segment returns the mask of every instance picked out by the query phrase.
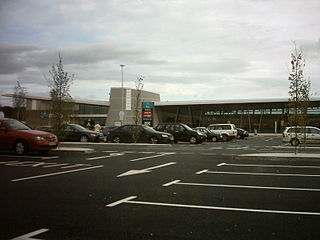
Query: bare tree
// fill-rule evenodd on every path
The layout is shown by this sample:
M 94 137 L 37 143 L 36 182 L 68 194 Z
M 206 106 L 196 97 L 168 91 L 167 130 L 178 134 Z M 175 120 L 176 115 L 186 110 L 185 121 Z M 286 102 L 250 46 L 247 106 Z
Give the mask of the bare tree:
M 142 108 L 141 104 L 141 93 L 144 85 L 143 83 L 144 77 L 142 76 L 138 77 L 137 76 L 136 85 L 136 95 L 134 113 L 134 122 L 135 126 L 133 130 L 132 135 L 134 142 L 137 142 L 138 139 L 140 134 L 140 126 L 138 125 L 141 125 L 141 117 L 142 111 L 141 113 Z
M 70 117 L 73 113 L 73 109 L 74 105 L 72 101 L 72 98 L 70 94 L 70 88 L 73 82 L 74 75 L 69 73 L 64 70 L 64 67 L 62 62 L 62 58 L 59 53 L 59 60 L 58 64 L 53 64 L 50 72 L 49 70 L 50 77 L 51 78 L 47 79 L 50 89 L 51 88 L 50 92 L 51 100 L 51 111 L 50 118 L 51 124 L 53 128 L 53 132 L 58 136 L 60 140 L 63 140 L 64 132 L 63 125 L 70 120 Z
M 290 81 L 289 93 L 290 97 L 288 107 L 289 105 L 289 123 L 291 126 L 295 126 L 295 155 L 297 152 L 297 148 L 298 144 L 297 135 L 299 131 L 305 132 L 305 127 L 307 124 L 307 112 L 310 100 L 309 101 L 310 89 L 311 84 L 310 81 L 305 79 L 303 71 L 305 66 L 305 59 L 303 58 L 302 51 L 297 49 L 295 44 L 295 48 L 291 55 L 291 68 L 288 80 Z
M 13 101 L 14 113 L 14 117 L 18 120 L 25 120 L 26 102 L 26 97 L 27 93 L 26 88 L 22 87 L 19 81 L 17 81 L 17 85 L 14 88 Z

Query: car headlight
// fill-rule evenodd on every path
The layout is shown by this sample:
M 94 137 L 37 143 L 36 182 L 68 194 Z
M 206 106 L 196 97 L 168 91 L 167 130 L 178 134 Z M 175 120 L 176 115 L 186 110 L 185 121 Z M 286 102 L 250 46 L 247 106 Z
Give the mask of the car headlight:
M 89 134 L 94 137 L 98 136 L 98 134 Z
M 33 140 L 34 139 L 38 141 L 42 141 L 46 139 L 45 138 L 41 136 L 33 136 Z
M 163 135 L 161 136 L 166 138 L 170 136 L 163 134 L 162 134 Z

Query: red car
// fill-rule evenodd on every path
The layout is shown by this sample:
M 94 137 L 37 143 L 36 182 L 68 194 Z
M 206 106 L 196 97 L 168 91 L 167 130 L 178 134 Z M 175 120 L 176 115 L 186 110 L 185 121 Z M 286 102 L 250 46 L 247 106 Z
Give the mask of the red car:
M 33 130 L 21 122 L 14 119 L 4 118 L 0 118 L 0 149 L 6 149 L 13 150 L 19 155 L 25 154 L 27 152 L 33 150 L 38 151 L 41 153 L 47 153 L 49 150 L 57 148 L 58 144 L 58 139 L 54 134 L 43 131 Z

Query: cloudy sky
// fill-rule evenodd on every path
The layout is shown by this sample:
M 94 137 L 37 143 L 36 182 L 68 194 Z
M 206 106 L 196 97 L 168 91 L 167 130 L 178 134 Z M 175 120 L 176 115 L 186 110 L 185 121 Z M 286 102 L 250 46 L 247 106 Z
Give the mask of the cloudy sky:
M 294 48 L 294 40 L 306 59 L 305 77 L 311 80 L 313 95 L 320 97 L 320 0 L 123 0 L 0 0 L 0 94 L 12 92 L 18 80 L 30 95 L 48 96 L 49 88 L 44 76 L 48 77 L 52 64 L 58 63 L 58 54 L 61 54 L 66 72 L 76 75 L 70 92 L 74 98 L 97 100 L 108 100 L 110 87 L 121 87 L 121 71 L 120 64 L 124 64 L 124 87 L 134 87 L 137 76 L 144 76 L 144 90 L 160 93 L 162 101 L 243 99 L 253 98 L 288 97 L 290 55 Z M 5 100 L 2 96 L 0 104 L 4 105 Z

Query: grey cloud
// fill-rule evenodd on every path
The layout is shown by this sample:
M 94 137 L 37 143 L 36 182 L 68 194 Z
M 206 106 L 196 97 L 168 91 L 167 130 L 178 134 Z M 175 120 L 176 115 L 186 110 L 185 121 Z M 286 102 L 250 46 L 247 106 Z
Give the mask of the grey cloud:
M 298 42 L 300 45 L 301 43 L 302 53 L 306 55 L 305 57 L 307 58 L 318 59 L 320 58 L 320 38 L 316 41 L 309 41 L 305 40 L 299 41 Z
M 158 64 L 160 63 L 164 65 L 165 61 L 149 59 L 147 51 L 138 49 L 124 49 L 112 44 L 101 43 L 99 44 L 94 44 L 81 47 L 77 47 L 67 48 L 61 51 L 61 53 L 70 63 L 75 64 L 89 64 L 106 61 L 111 61 L 124 59 L 132 63 L 145 64 Z
M 148 53 L 146 51 L 137 49 L 123 49 L 118 46 L 109 44 L 94 44 L 85 46 L 73 47 L 67 47 L 59 49 L 57 48 L 42 48 L 26 45 L 0 43 L 0 74 L 11 74 L 23 72 L 28 68 L 38 69 L 45 68 L 50 68 L 52 64 L 56 63 L 58 59 L 58 53 L 60 53 L 63 59 L 65 65 L 72 64 L 88 65 L 108 61 L 120 61 L 125 59 L 126 63 L 132 63 L 145 65 L 164 64 L 167 62 L 165 61 L 152 59 L 148 57 Z
M 24 45 L 19 45 L 7 43 L 0 43 L 0 74 L 9 74 L 21 72 L 29 65 L 28 62 L 28 58 L 26 58 L 27 55 L 34 51 L 40 49 L 34 46 Z

